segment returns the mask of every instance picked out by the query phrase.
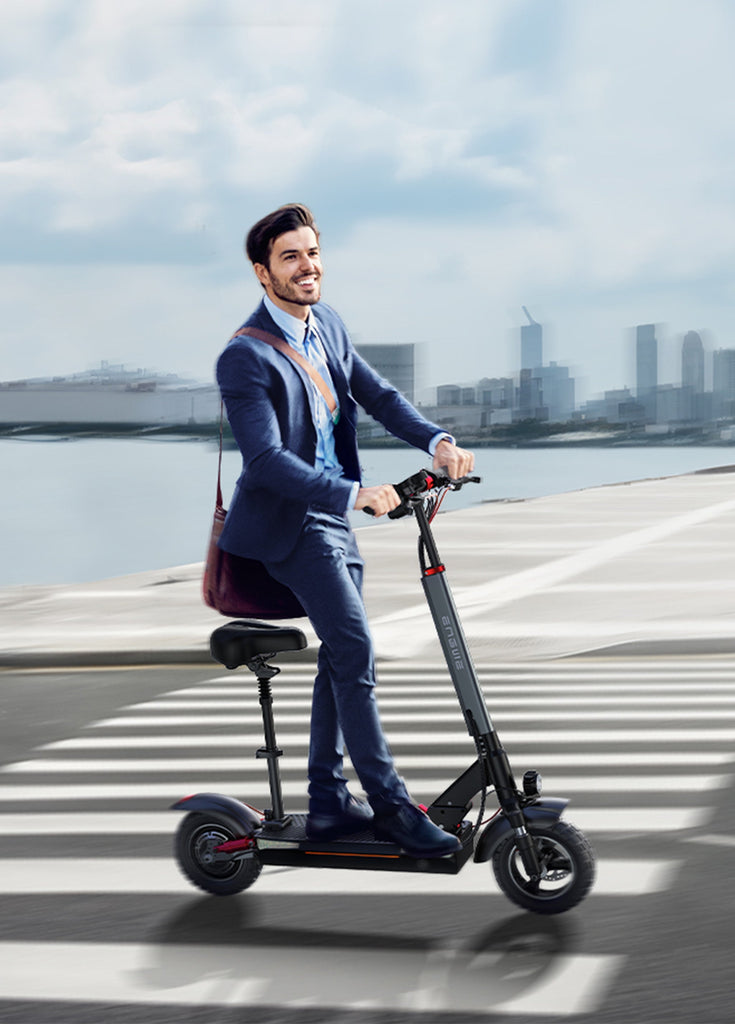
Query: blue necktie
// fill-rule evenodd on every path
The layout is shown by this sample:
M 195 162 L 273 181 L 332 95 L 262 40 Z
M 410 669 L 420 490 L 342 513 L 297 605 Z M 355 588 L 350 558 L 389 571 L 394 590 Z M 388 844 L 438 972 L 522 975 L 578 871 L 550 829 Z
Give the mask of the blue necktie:
M 336 393 L 331 375 L 325 359 L 321 344 L 310 320 L 306 327 L 303 342 L 305 355 L 322 377 L 337 402 Z M 333 423 L 337 424 L 339 417 L 339 409 L 338 404 L 331 416 Z M 326 402 L 319 391 L 319 401 L 326 406 Z
M 339 419 L 339 406 L 336 407 L 334 413 L 330 414 L 326 401 L 313 382 L 315 424 L 317 433 L 317 459 L 327 471 L 342 471 L 336 455 L 333 428 Z M 336 392 L 318 336 L 309 322 L 306 328 L 303 341 L 305 357 L 309 360 L 322 377 L 336 399 Z

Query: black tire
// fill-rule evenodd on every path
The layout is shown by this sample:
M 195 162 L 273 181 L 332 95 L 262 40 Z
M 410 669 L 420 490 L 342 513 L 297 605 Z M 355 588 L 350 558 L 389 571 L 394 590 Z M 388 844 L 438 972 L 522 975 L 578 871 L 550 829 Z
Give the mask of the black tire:
M 585 836 L 569 822 L 560 820 L 546 825 L 528 824 L 528 830 L 534 840 L 540 861 L 547 874 L 538 881 L 532 881 L 525 871 L 513 838 L 509 838 L 500 844 L 493 856 L 493 868 L 498 885 L 508 898 L 524 909 L 541 914 L 561 913 L 577 905 L 589 892 L 595 877 L 595 860 L 592 848 Z
M 214 849 L 220 844 L 240 837 L 243 833 L 227 817 L 216 814 L 190 813 L 181 822 L 176 834 L 174 848 L 179 868 L 187 879 L 204 891 L 218 896 L 232 895 L 242 891 L 252 885 L 261 873 L 262 865 L 256 849 L 249 858 L 235 859 L 225 854 L 217 854 Z

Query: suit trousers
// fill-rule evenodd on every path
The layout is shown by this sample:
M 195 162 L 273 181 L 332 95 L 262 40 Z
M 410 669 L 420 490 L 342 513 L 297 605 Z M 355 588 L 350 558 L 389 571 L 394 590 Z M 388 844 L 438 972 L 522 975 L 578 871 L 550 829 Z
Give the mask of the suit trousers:
M 333 815 L 345 807 L 350 797 L 343 769 L 344 744 L 374 812 L 385 813 L 410 799 L 402 779 L 398 776 L 379 718 L 375 694 L 376 681 L 373 646 L 362 596 L 363 563 L 352 531 L 346 518 L 317 510 L 308 511 L 298 543 L 292 553 L 282 562 L 264 562 L 270 574 L 291 588 L 301 602 L 321 643 L 313 694 L 309 759 L 309 812 Z

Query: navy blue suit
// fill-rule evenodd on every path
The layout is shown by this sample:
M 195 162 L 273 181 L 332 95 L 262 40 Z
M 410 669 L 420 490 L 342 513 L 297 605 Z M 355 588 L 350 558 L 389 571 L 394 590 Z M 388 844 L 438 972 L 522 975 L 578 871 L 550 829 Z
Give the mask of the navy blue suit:
M 314 469 L 316 435 L 311 410 L 312 388 L 307 374 L 288 357 L 258 339 L 243 335 L 232 339 L 218 361 L 217 376 L 231 427 L 243 457 L 243 468 L 220 541 L 224 549 L 244 557 L 283 559 L 297 541 L 308 508 L 313 505 L 340 514 L 345 510 L 353 482 L 361 479 L 356 437 L 357 403 L 399 438 L 425 451 L 440 427 L 427 422 L 395 388 L 378 376 L 354 350 L 342 321 L 331 308 L 320 302 L 311 308 L 325 351 L 340 408 L 340 419 L 335 428 L 336 453 L 345 474 L 343 479 L 330 479 Z M 284 337 L 262 303 L 245 324 Z
M 374 809 L 379 813 L 409 798 L 397 774 L 379 722 L 374 692 L 375 680 L 372 643 L 361 593 L 363 564 L 345 513 L 354 482 L 361 479 L 356 436 L 357 403 L 396 436 L 425 451 L 441 428 L 425 420 L 395 388 L 376 374 L 354 350 L 342 321 L 332 309 L 321 302 L 311 307 L 338 399 L 341 415 L 334 429 L 336 453 L 345 476 L 333 478 L 315 468 L 316 440 L 312 404 L 316 400 L 308 375 L 287 356 L 258 339 L 244 335 L 232 339 L 217 363 L 217 378 L 234 435 L 243 456 L 243 467 L 221 536 L 220 546 L 232 553 L 261 560 L 273 576 L 288 585 L 300 599 L 321 642 L 313 699 L 309 772 L 310 812 L 332 814 L 345 806 L 349 796 L 342 768 L 342 739 L 346 742 L 354 766 Z M 262 303 L 245 324 L 284 337 Z

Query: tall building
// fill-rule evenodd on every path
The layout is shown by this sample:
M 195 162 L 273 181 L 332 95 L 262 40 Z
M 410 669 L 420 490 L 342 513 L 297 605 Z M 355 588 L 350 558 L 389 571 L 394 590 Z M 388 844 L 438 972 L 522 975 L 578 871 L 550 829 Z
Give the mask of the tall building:
M 636 369 L 637 393 L 639 397 L 656 388 L 658 383 L 657 350 L 657 343 L 654 324 L 636 326 Z
M 358 353 L 376 372 L 386 379 L 395 387 L 410 401 L 414 401 L 415 380 L 414 357 L 414 344 L 371 344 L 355 346 Z
M 681 379 L 683 387 L 691 387 L 696 395 L 704 392 L 704 350 L 700 335 L 694 331 L 690 331 L 684 337 L 682 347 L 682 370 Z
M 524 305 L 523 310 L 529 321 L 527 325 L 521 326 L 521 370 L 534 370 L 543 365 L 543 327 L 532 318 Z
M 379 375 L 387 380 L 412 402 L 414 401 L 415 381 L 414 358 L 414 344 L 356 344 L 355 348 L 357 352 Z M 358 437 L 363 441 L 384 436 L 388 433 L 383 426 L 375 421 L 360 407 L 358 411 Z
M 515 387 L 512 378 L 482 378 L 477 384 L 477 399 L 480 404 L 496 410 L 501 409 L 511 409 L 513 405 Z
M 436 390 L 436 401 L 438 406 L 443 407 L 458 405 L 462 405 L 462 388 L 457 385 L 439 385 Z
M 517 403 L 513 410 L 513 420 L 518 421 L 532 419 L 544 421 L 548 420 L 548 409 L 544 404 L 541 378 L 535 375 L 531 369 L 522 369 L 520 372 Z
M 552 422 L 565 422 L 571 419 L 575 408 L 575 381 L 569 374 L 569 368 L 552 361 L 549 366 L 537 368 L 534 372 L 534 378 L 538 378 L 541 382 L 542 396 L 542 404 L 548 411 L 548 419 Z
M 715 416 L 723 418 L 735 418 L 735 349 L 722 349 L 713 352 L 713 403 Z
M 651 422 L 656 422 L 656 390 L 658 381 L 657 342 L 654 323 L 636 326 L 636 374 L 637 398 L 644 407 L 647 419 Z

